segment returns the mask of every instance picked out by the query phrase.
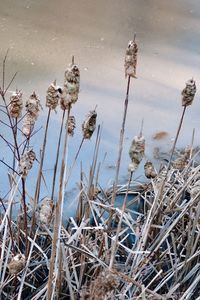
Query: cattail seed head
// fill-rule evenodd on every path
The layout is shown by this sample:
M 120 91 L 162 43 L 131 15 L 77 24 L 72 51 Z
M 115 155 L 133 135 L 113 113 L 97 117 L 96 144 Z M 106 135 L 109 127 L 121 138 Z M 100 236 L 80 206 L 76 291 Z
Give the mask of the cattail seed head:
M 33 93 L 30 97 L 26 102 L 25 108 L 26 106 L 26 111 L 32 115 L 35 119 L 36 121 L 41 107 L 40 101 L 36 94 L 35 93 L 34 91 Z
M 10 98 L 10 102 L 8 107 L 10 115 L 13 118 L 20 118 L 21 116 L 22 109 L 23 107 L 22 97 L 22 93 L 23 92 L 15 90 L 17 91 L 13 93 Z
M 69 106 L 72 104 L 76 103 L 76 102 L 78 99 L 79 90 L 80 86 L 80 72 L 77 66 L 73 63 L 69 65 L 69 66 L 65 72 L 64 86 L 60 104 L 61 104 L 61 109 L 66 110 L 64 109 L 69 109 Z
M 34 160 L 35 160 L 36 156 L 34 151 L 32 150 L 28 150 L 27 152 L 26 150 L 21 158 L 19 165 L 19 174 L 22 175 L 23 178 L 26 178 L 30 169 L 32 168 Z
M 10 275 L 14 275 L 20 272 L 25 266 L 25 256 L 22 254 L 18 254 L 13 257 L 8 265 L 8 267 Z
M 154 178 L 158 175 L 157 174 L 152 163 L 153 162 L 147 161 L 144 166 L 145 175 L 148 179 L 153 178 Z
M 73 116 L 69 116 L 69 119 L 67 124 L 66 125 L 66 126 L 68 130 L 68 134 L 71 136 L 75 135 L 74 134 L 74 129 L 76 128 L 76 124 L 75 117 Z
M 87 119 L 83 122 L 82 127 L 83 135 L 84 139 L 90 139 L 96 127 L 96 122 L 97 114 L 95 110 L 91 111 L 90 111 L 86 118 Z
M 132 172 L 136 170 L 142 160 L 144 156 L 145 146 L 145 140 L 143 136 L 135 136 L 133 140 L 129 151 L 129 155 L 131 159 L 131 164 L 129 164 L 129 171 Z
M 22 129 L 23 134 L 27 137 L 29 137 L 31 133 L 33 130 L 35 123 L 35 116 L 34 116 L 30 113 L 28 112 L 25 116 L 23 120 L 23 124 Z
M 49 198 L 45 198 L 41 203 L 40 207 L 40 211 L 39 215 L 40 221 L 44 224 L 48 225 L 51 221 L 53 216 L 54 204 L 53 200 Z
M 126 50 L 125 59 L 125 65 L 124 63 L 125 71 L 125 77 L 130 76 L 134 78 L 136 78 L 136 71 L 137 59 L 138 47 L 135 41 L 136 40 L 131 40 L 128 44 L 128 46 Z
M 56 81 L 55 81 L 48 87 L 47 91 L 46 100 L 46 106 L 51 109 L 55 110 L 58 104 L 62 91 L 62 90 L 57 84 L 56 86 Z
M 186 82 L 186 87 L 183 89 L 182 94 L 182 106 L 188 106 L 192 104 L 196 91 L 196 85 L 194 80 L 192 79 L 191 79 Z

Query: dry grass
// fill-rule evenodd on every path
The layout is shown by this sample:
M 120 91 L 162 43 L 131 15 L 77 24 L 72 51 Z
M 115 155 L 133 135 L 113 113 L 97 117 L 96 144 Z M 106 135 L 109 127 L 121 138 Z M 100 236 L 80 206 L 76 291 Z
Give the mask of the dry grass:
M 78 68 L 74 64 L 74 57 L 65 74 L 65 81 L 63 90 L 53 82 L 48 91 L 47 103 L 48 111 L 41 156 L 38 168 L 38 176 L 32 203 L 27 207 L 29 194 L 25 183 L 34 161 L 33 156 L 31 161 L 24 161 L 27 151 L 32 151 L 29 146 L 36 123 L 35 118 L 28 136 L 21 132 L 22 121 L 30 110 L 21 116 L 21 92 L 19 93 L 20 99 L 16 99 L 18 94 L 13 95 L 14 106 L 10 107 L 7 91 L 14 78 L 7 86 L 5 78 L 6 56 L 3 65 L 3 80 L 0 92 L 3 103 L 0 108 L 1 114 L 6 115 L 6 121 L 1 120 L 2 125 L 10 128 L 13 137 L 8 140 L 0 133 L 1 140 L 8 145 L 13 157 L 12 162 L 0 161 L 9 168 L 10 189 L 5 198 L 0 198 L 1 209 L 0 220 L 0 288 L 1 299 L 80 299 L 84 300 L 123 299 L 171 299 L 182 300 L 200 299 L 199 287 L 200 277 L 200 166 L 196 163 L 197 155 L 191 149 L 177 161 L 173 162 L 173 155 L 187 105 L 191 105 L 194 95 L 194 86 L 191 95 L 186 88 L 182 96 L 190 100 L 184 107 L 169 163 L 157 173 L 149 161 L 146 165 L 147 182 L 139 187 L 134 184 L 132 179 L 133 171 L 130 172 L 129 180 L 124 187 L 118 184 L 130 84 L 135 77 L 138 47 L 133 40 L 126 53 L 125 67 L 128 83 L 125 101 L 114 185 L 107 190 L 102 190 L 97 180 L 100 172 L 98 154 L 101 135 L 100 126 L 97 130 L 94 152 L 88 177 L 81 168 L 79 200 L 76 217 L 71 217 L 67 225 L 63 225 L 63 214 L 64 192 L 82 146 L 83 140 L 91 137 L 96 126 L 96 112 L 92 111 L 92 119 L 87 118 L 83 126 L 83 137 L 71 168 L 67 167 L 68 141 L 70 135 L 68 123 L 71 119 L 71 108 L 78 99 L 80 77 Z M 40 202 L 40 190 L 43 177 L 43 165 L 48 136 L 48 127 L 52 110 L 60 100 L 63 111 L 60 133 L 55 149 L 57 153 L 52 184 L 48 183 L 51 195 Z M 20 194 L 20 210 L 17 220 L 13 220 L 12 211 L 13 204 L 17 199 Z M 60 176 L 57 203 L 54 200 L 56 176 Z M 115 205 L 115 201 L 119 194 L 123 196 L 121 208 Z M 60 156 L 62 161 L 60 170 L 57 166 Z M 61 134 L 65 129 L 64 141 Z M 62 155 L 59 149 L 63 149 Z

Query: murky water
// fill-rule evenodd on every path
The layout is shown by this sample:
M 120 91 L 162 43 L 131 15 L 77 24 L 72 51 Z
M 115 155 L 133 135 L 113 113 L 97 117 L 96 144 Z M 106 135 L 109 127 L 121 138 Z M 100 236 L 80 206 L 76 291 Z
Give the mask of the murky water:
M 39 95 L 44 104 L 46 90 L 50 82 L 55 79 L 62 85 L 64 71 L 73 54 L 81 72 L 81 89 L 79 101 L 74 107 L 73 111 L 77 120 L 77 132 L 75 136 L 70 142 L 69 161 L 73 158 L 81 139 L 81 124 L 86 113 L 97 105 L 98 122 L 103 125 L 100 159 L 107 153 L 103 172 L 100 176 L 101 183 L 105 186 L 113 174 L 112 166 L 116 163 L 120 128 L 122 119 L 124 98 L 126 87 L 123 67 L 125 48 L 136 31 L 139 49 L 138 68 L 138 79 L 131 82 L 130 99 L 127 118 L 126 131 L 121 172 L 121 182 L 127 177 L 127 166 L 129 162 L 128 151 L 132 137 L 139 132 L 141 121 L 144 117 L 144 134 L 147 140 L 146 151 L 146 158 L 151 158 L 153 149 L 157 144 L 152 140 L 152 136 L 155 132 L 163 130 L 169 132 L 169 138 L 160 142 L 162 149 L 166 150 L 170 148 L 172 139 L 175 134 L 182 109 L 180 94 L 185 85 L 185 81 L 192 77 L 197 81 L 198 89 L 200 78 L 200 40 L 199 36 L 200 20 L 200 0 L 176 0 L 172 1 L 148 0 L 77 0 L 73 1 L 65 0 L 56 1 L 50 0 L 9 0 L 5 1 L 0 0 L 0 30 L 1 38 L 0 59 L 1 63 L 6 51 L 10 49 L 7 65 L 7 78 L 11 77 L 14 72 L 18 72 L 17 78 L 11 88 L 12 91 L 17 87 L 23 90 L 25 99 L 34 89 Z M 199 144 L 200 136 L 200 117 L 199 92 L 197 92 L 195 102 L 187 111 L 178 145 L 183 146 L 190 143 L 193 128 L 195 128 L 195 144 Z M 47 160 L 45 162 L 45 174 L 47 181 L 51 179 L 54 154 L 53 146 L 57 137 L 61 114 L 58 110 L 58 114 L 53 114 L 50 129 Z M 80 158 L 83 162 L 83 166 L 87 166 L 94 149 L 94 139 L 84 144 Z M 78 164 L 70 184 L 69 189 L 73 187 L 73 182 L 78 180 L 79 164 Z M 33 139 L 33 145 L 38 144 L 43 131 Z M 6 185 L 2 182 L 1 191 L 5 192 Z M 45 110 L 40 122 L 45 122 Z M 139 170 L 134 177 L 140 176 L 143 171 Z M 43 195 L 47 195 L 48 191 L 44 188 Z M 5 160 L 8 152 L 3 152 Z M 35 184 L 31 181 L 32 189 Z

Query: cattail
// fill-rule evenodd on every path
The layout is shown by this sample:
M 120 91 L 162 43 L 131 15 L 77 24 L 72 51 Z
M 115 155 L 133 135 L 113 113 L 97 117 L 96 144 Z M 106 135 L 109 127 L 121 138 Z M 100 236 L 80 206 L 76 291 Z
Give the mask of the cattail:
M 145 176 L 149 179 L 154 178 L 158 175 L 157 174 L 153 165 L 152 162 L 148 161 L 147 161 L 144 166 Z
M 87 119 L 83 122 L 82 127 L 83 135 L 84 139 L 90 139 L 96 127 L 96 122 L 97 114 L 95 110 L 91 111 L 90 111 L 86 118 Z
M 194 80 L 192 79 L 191 79 L 186 82 L 186 87 L 183 89 L 182 94 L 182 106 L 188 106 L 192 104 L 196 91 L 196 85 Z
M 186 149 L 184 153 L 185 154 L 183 154 L 175 160 L 173 162 L 172 160 L 172 165 L 175 169 L 182 170 L 185 168 L 188 163 L 190 155 L 190 149 Z
M 135 41 L 135 40 L 136 39 L 132 40 L 128 43 L 128 46 L 126 50 L 125 59 L 125 65 L 124 63 L 125 71 L 125 77 L 130 76 L 136 78 L 136 71 L 137 59 L 138 47 Z
M 131 159 L 131 164 L 129 164 L 129 171 L 132 172 L 136 170 L 143 158 L 145 149 L 145 140 L 143 136 L 135 136 L 133 140 L 129 151 L 129 155 Z
M 78 67 L 73 63 L 69 65 L 69 66 L 65 72 L 65 76 L 64 85 L 63 91 L 60 104 L 61 104 L 61 109 L 66 110 L 64 109 L 68 109 L 70 105 L 75 103 L 78 99 L 79 90 L 80 86 L 80 73 Z
M 35 123 L 35 118 L 31 113 L 27 113 L 24 118 L 23 121 L 22 131 L 24 135 L 28 137 L 28 135 L 29 137 L 34 127 Z
M 66 125 L 66 126 L 68 130 L 68 134 L 71 136 L 75 135 L 74 134 L 74 129 L 76 128 L 76 124 L 75 117 L 73 116 L 69 116 L 69 119 L 67 124 Z
M 21 271 L 25 266 L 25 256 L 22 254 L 18 254 L 14 256 L 8 265 L 8 267 L 10 275 L 15 275 Z
M 55 81 L 48 87 L 47 91 L 46 100 L 46 106 L 51 109 L 55 110 L 58 104 L 60 97 L 62 93 L 62 89 L 58 86 L 56 85 L 56 81 Z
M 34 91 L 33 93 L 30 97 L 26 102 L 26 105 L 25 105 L 27 113 L 28 113 L 34 118 L 35 118 L 36 121 L 41 107 L 40 101 L 36 94 L 35 93 Z
M 10 115 L 13 118 L 20 118 L 21 116 L 23 106 L 22 97 L 22 93 L 23 92 L 15 90 L 17 91 L 15 92 L 14 92 L 10 98 L 10 103 L 8 107 Z
M 25 151 L 20 161 L 19 165 L 20 171 L 19 169 L 19 174 L 22 175 L 23 178 L 27 178 L 25 177 L 27 176 L 30 169 L 32 168 L 34 160 L 35 160 L 36 156 L 34 151 L 32 150 L 28 150 L 30 151 Z
M 54 206 L 54 201 L 49 198 L 45 198 L 42 202 L 40 207 L 40 211 L 39 216 L 40 220 L 42 223 L 47 225 L 51 222 L 53 214 Z

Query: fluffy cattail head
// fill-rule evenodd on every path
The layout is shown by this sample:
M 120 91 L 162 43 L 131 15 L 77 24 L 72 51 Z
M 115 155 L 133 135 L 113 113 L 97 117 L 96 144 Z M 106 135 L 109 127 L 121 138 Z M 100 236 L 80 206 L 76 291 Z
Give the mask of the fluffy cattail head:
M 35 119 L 36 120 L 38 116 L 41 106 L 40 101 L 36 94 L 35 93 L 34 91 L 33 93 L 30 97 L 26 102 L 25 108 L 26 106 L 26 111 L 32 115 Z
M 154 178 L 158 175 L 157 174 L 152 163 L 153 162 L 147 161 L 144 166 L 145 175 L 148 179 L 153 178 Z
M 62 89 L 58 86 L 56 85 L 56 81 L 55 81 L 48 87 L 47 91 L 46 100 L 46 106 L 51 109 L 55 110 L 58 104 L 60 97 L 62 93 Z
M 125 59 L 125 65 L 124 63 L 125 71 L 125 77 L 130 76 L 136 78 L 136 71 L 137 59 L 138 47 L 135 41 L 135 37 L 133 41 L 132 39 L 128 44 L 128 46 L 126 50 Z
M 51 221 L 53 216 L 54 204 L 53 200 L 49 198 L 45 198 L 41 203 L 40 207 L 40 211 L 39 215 L 40 221 L 44 224 L 48 225 Z
M 82 125 L 83 137 L 86 139 L 90 139 L 96 127 L 96 122 L 97 114 L 95 110 L 91 111 L 90 111 Z
M 136 170 L 142 160 L 144 156 L 145 146 L 145 140 L 143 136 L 135 136 L 133 140 L 129 151 L 129 155 L 131 159 L 131 164 L 129 166 L 129 171 L 133 172 L 134 171 Z
M 23 107 L 22 97 L 22 93 L 23 92 L 15 90 L 17 91 L 13 93 L 10 98 L 10 102 L 8 107 L 10 115 L 13 118 L 20 118 L 21 116 L 22 109 Z
M 25 256 L 22 254 L 18 254 L 13 257 L 8 265 L 8 267 L 10 275 L 14 275 L 20 272 L 25 266 Z
M 29 137 L 31 133 L 33 130 L 35 123 L 35 118 L 32 114 L 28 112 L 25 116 L 23 120 L 23 124 L 22 129 L 23 134 L 27 137 Z
M 69 116 L 68 123 L 67 122 L 66 126 L 68 130 L 68 134 L 71 136 L 75 135 L 74 134 L 74 129 L 76 128 L 76 124 L 75 117 L 73 116 Z
M 188 106 L 192 104 L 196 91 L 196 85 L 194 80 L 192 79 L 191 79 L 186 82 L 186 87 L 183 89 L 182 94 L 182 106 Z
M 21 158 L 19 165 L 19 174 L 22 175 L 23 178 L 26 178 L 30 169 L 32 168 L 34 160 L 35 160 L 36 156 L 34 151 L 32 150 L 28 150 L 27 152 L 26 150 Z
M 65 72 L 65 76 L 64 85 L 63 91 L 60 104 L 61 104 L 61 107 L 63 110 L 68 109 L 70 105 L 75 103 L 78 99 L 79 90 L 80 86 L 80 72 L 78 66 L 73 63 L 69 65 L 69 66 Z

